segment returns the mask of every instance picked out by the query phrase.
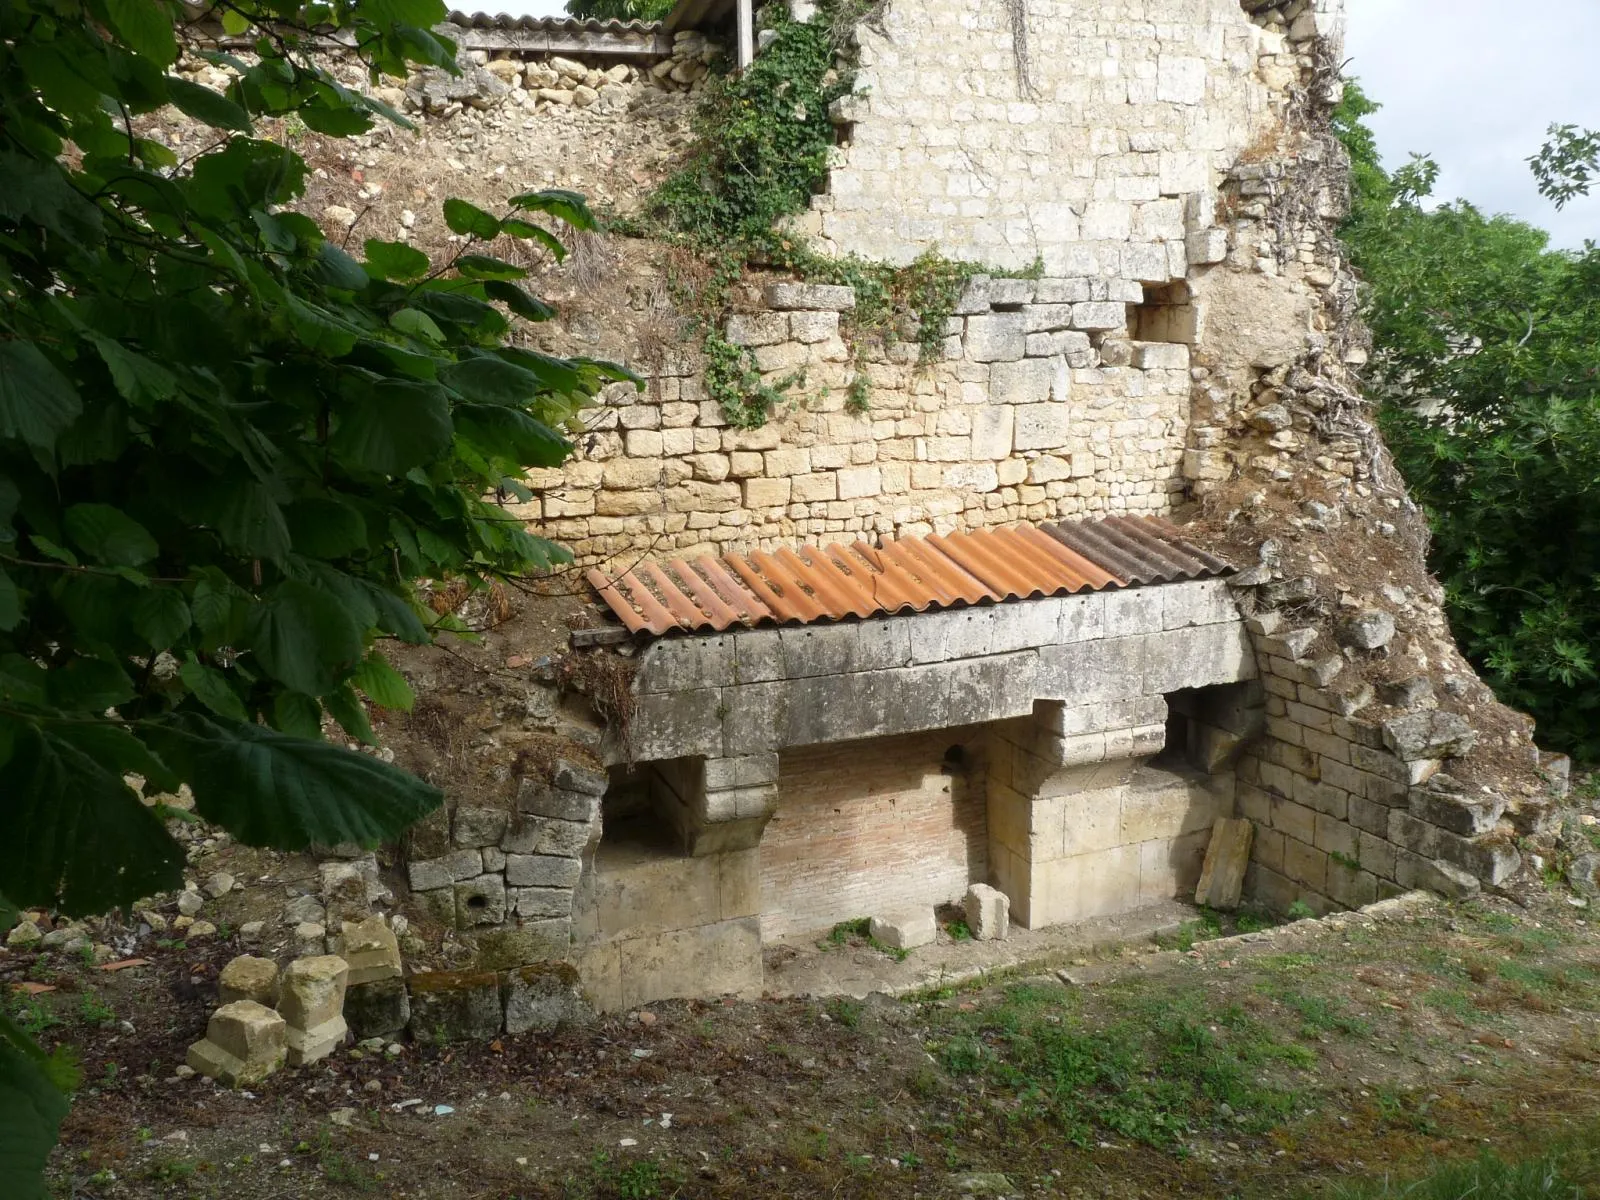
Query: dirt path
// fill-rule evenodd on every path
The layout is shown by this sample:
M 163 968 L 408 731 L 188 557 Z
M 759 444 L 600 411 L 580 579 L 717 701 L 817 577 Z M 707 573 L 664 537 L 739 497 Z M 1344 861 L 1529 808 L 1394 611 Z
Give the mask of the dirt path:
M 1047 975 L 903 999 L 668 1004 L 558 1034 L 447 1049 L 349 1050 L 312 1068 L 282 1072 L 256 1092 L 230 1092 L 174 1072 L 205 1022 L 216 970 L 237 948 L 153 948 L 149 965 L 110 973 L 59 955 L 35 959 L 23 974 L 56 990 L 8 1002 L 31 1013 L 42 1037 L 78 1047 L 86 1076 L 52 1171 L 61 1196 L 188 1196 L 254 1200 L 300 1196 L 627 1197 L 1283 1196 L 1319 1192 L 1326 1180 L 1472 1153 L 1486 1142 L 1511 1151 L 1593 1120 L 1600 1105 L 1600 942 L 1564 899 L 1540 896 L 1526 909 L 1499 899 L 1373 919 L 1341 918 L 1159 953 L 1152 946 L 1071 971 L 1075 984 Z

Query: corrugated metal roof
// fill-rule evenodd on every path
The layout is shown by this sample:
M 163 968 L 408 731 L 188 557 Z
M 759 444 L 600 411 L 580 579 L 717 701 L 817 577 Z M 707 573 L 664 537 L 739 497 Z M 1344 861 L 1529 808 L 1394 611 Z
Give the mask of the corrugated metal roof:
M 656 635 L 674 632 L 719 632 L 738 626 L 812 623 L 938 609 L 1217 576 L 1234 568 L 1186 541 L 1176 527 L 1161 518 L 1112 517 L 1090 522 L 1022 525 L 885 541 L 877 548 L 863 542 L 642 563 L 615 579 L 594 568 L 586 577 L 630 632 Z
M 661 29 L 661 23 L 632 20 L 625 22 L 614 19 L 601 20 L 593 18 L 583 19 L 569 16 L 533 17 L 501 13 L 494 15 L 482 12 L 467 13 L 453 9 L 447 14 L 446 22 L 465 29 L 487 29 L 529 32 L 556 32 L 653 33 Z

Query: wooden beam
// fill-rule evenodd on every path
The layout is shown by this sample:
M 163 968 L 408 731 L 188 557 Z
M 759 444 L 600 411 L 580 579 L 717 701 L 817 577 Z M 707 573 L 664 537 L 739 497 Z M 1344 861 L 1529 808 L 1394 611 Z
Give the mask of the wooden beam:
M 600 646 L 624 644 L 634 636 L 624 627 L 620 625 L 572 631 L 569 638 L 569 644 L 574 649 L 582 649 Z
M 753 0 L 736 0 L 737 24 L 737 66 L 741 72 L 752 64 L 754 55 Z

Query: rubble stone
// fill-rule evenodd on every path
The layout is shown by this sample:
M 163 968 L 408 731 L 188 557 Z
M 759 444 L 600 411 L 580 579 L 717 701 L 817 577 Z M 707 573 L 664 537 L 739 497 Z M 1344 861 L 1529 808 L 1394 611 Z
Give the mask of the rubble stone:
M 242 954 L 233 959 L 224 966 L 218 977 L 218 992 L 220 1002 L 225 1005 L 241 1000 L 249 1000 L 267 1007 L 272 1007 L 277 1003 L 279 974 L 277 964 L 272 960 Z
M 931 908 L 894 913 L 871 917 L 869 924 L 869 933 L 872 938 L 893 949 L 908 950 L 929 944 L 935 940 L 937 928 L 934 914 Z
M 985 884 L 976 884 L 969 887 L 964 899 L 965 922 L 974 939 L 981 940 L 999 940 L 1008 937 L 1010 922 L 1009 899 L 1004 892 Z
M 254 1001 L 242 1000 L 220 1006 L 210 1017 L 205 1038 L 189 1047 L 186 1061 L 191 1070 L 230 1086 L 251 1086 L 259 1083 L 280 1069 L 286 1061 L 286 1022 L 280 1014 Z
M 333 1051 L 343 1041 L 348 1028 L 342 1014 L 349 969 L 345 960 L 333 954 L 297 959 L 283 973 L 278 1010 L 288 1023 L 286 1038 L 289 1064 L 297 1066 L 317 1061 Z

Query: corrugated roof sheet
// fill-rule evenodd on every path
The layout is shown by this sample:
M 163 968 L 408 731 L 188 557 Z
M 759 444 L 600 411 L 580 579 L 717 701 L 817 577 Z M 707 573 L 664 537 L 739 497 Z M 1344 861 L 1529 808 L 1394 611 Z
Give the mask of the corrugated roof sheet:
M 451 10 L 446 17 L 448 23 L 467 29 L 487 29 L 534 32 L 564 32 L 653 33 L 661 29 L 661 23 L 632 20 L 625 22 L 614 19 L 600 20 L 595 18 L 518 16 L 504 13 L 493 15 L 482 12 L 466 13 L 459 10 Z
M 1186 541 L 1176 527 L 1161 518 L 1112 517 L 1091 522 L 1021 525 L 885 541 L 877 548 L 864 542 L 643 563 L 615 579 L 594 568 L 586 577 L 630 632 L 656 635 L 674 632 L 720 632 L 734 627 L 836 621 L 849 618 L 938 609 L 1217 576 L 1233 571 L 1232 566 Z

